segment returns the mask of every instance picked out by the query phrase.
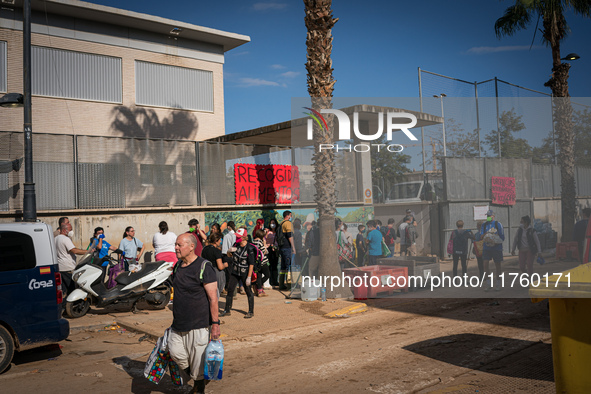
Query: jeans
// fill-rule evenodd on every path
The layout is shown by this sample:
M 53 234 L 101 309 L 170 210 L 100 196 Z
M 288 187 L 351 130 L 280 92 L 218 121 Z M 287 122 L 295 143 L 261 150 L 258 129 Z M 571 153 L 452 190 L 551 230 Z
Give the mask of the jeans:
M 369 261 L 368 265 L 378 265 L 378 259 L 382 257 L 381 255 L 379 256 L 375 255 L 377 256 L 370 255 L 369 257 Z
M 265 264 L 263 264 L 257 274 L 257 279 L 256 283 L 258 291 L 263 290 L 263 286 L 267 279 L 269 279 L 270 273 L 269 266 Z
M 271 286 L 277 286 L 279 285 L 278 280 L 278 254 L 277 250 L 274 251 L 269 248 L 268 261 L 269 259 L 269 269 L 270 273 L 269 282 Z
M 461 260 L 462 271 L 462 275 L 465 275 L 467 272 L 467 257 L 465 254 L 461 255 L 453 253 L 453 277 L 457 276 L 458 260 Z
M 286 273 L 289 271 L 291 265 L 292 255 L 292 249 L 290 248 L 282 248 L 280 249 L 281 259 L 281 272 Z
M 235 289 L 239 281 L 241 281 L 245 284 L 246 283 L 247 275 L 244 275 L 239 277 L 232 274 L 231 273 L 228 289 Z M 244 286 L 244 290 L 246 293 L 248 299 L 249 311 L 251 313 L 253 313 L 254 307 L 254 296 L 251 289 L 251 286 Z M 224 309 L 227 313 L 231 310 L 233 302 L 233 291 L 228 291 L 226 298 L 226 304 Z

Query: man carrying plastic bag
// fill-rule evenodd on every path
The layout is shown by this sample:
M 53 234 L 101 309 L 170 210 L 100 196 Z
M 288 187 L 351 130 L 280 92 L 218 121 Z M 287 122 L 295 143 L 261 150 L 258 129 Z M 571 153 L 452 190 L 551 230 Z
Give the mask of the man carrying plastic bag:
M 186 233 L 179 236 L 175 244 L 175 253 L 180 260 L 175 267 L 173 278 L 173 286 L 175 290 L 175 297 L 173 305 L 173 321 L 168 339 L 168 348 L 171 357 L 186 374 L 195 381 L 192 393 L 204 393 L 206 381 L 204 377 L 204 359 L 205 351 L 210 339 L 217 340 L 220 335 L 220 324 L 218 316 L 218 303 L 216 274 L 211 263 L 195 255 L 194 251 L 197 240 L 192 234 Z

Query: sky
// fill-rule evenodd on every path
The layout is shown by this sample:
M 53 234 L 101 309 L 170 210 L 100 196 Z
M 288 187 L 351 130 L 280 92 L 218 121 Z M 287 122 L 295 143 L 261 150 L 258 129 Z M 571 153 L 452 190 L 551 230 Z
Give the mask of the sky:
M 539 31 L 534 39 L 535 21 L 528 29 L 498 40 L 494 32 L 494 23 L 513 2 L 493 0 L 364 1 L 334 0 L 333 16 L 339 19 L 332 32 L 334 38 L 332 57 L 336 82 L 333 94 L 337 97 L 371 97 L 419 97 L 418 68 L 468 81 L 483 81 L 495 77 L 520 86 L 551 93 L 543 84 L 549 79 L 552 65 L 550 48 L 543 45 Z M 224 72 L 225 126 L 227 134 L 291 120 L 291 98 L 308 96 L 306 81 L 306 35 L 303 0 L 248 1 L 244 0 L 214 1 L 179 0 L 171 1 L 137 0 L 94 0 L 90 2 L 157 16 L 249 36 L 252 41 L 226 53 Z M 591 40 L 591 21 L 568 12 L 567 17 L 571 31 L 568 37 L 562 44 L 562 56 L 574 51 L 582 58 L 572 63 L 569 82 L 571 97 L 591 97 Z

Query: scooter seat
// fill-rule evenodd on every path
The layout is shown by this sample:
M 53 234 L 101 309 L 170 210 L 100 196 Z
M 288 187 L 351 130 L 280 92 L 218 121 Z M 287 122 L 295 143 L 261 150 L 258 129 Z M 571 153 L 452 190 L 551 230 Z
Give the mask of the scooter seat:
M 156 270 L 165 262 L 163 261 L 159 261 L 157 262 L 143 263 L 143 268 L 138 272 L 134 273 L 128 272 L 124 272 L 117 276 L 115 280 L 118 284 L 126 286 Z

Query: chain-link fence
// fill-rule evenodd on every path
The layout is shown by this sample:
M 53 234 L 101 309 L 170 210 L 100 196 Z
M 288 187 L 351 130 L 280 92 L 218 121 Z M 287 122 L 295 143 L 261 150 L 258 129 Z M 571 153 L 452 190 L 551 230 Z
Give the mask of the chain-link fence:
M 426 154 L 425 170 L 441 170 L 441 156 L 456 157 L 480 157 L 531 158 L 534 163 L 546 164 L 557 163 L 559 149 L 557 145 L 553 114 L 553 99 L 551 94 L 523 87 L 495 78 L 479 82 L 471 82 L 419 69 L 419 90 L 423 111 L 444 117 L 444 123 L 440 125 L 425 127 L 425 144 L 435 147 Z M 577 146 L 584 145 L 591 151 L 591 144 L 584 135 L 591 133 L 591 103 L 579 102 L 580 98 L 571 99 Z M 575 153 L 577 165 L 591 165 L 581 147 Z

